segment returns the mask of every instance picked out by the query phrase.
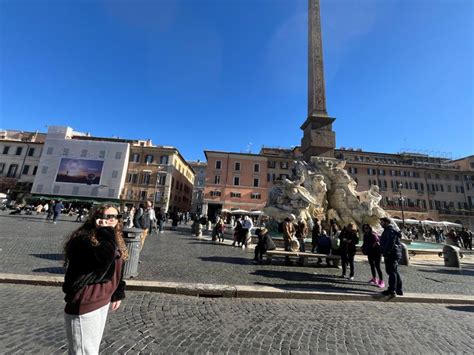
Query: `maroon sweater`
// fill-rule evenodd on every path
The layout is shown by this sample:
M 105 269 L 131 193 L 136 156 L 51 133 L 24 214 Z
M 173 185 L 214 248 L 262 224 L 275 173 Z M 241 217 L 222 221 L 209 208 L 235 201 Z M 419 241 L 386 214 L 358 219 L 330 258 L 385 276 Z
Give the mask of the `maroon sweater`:
M 106 305 L 111 302 L 112 296 L 116 290 L 120 282 L 121 278 L 122 260 L 120 257 L 115 260 L 115 271 L 112 278 L 109 282 L 87 285 L 74 296 L 72 302 L 67 302 L 65 308 L 65 313 L 73 315 L 80 315 L 94 311 Z
M 122 280 L 122 266 L 123 262 L 119 251 L 115 242 L 114 231 L 109 228 L 102 228 L 98 230 L 96 238 L 101 242 L 98 246 L 92 246 L 87 235 L 81 236 L 74 241 L 72 250 L 74 251 L 70 257 L 63 290 L 66 294 L 65 301 L 66 299 L 65 313 L 73 315 L 79 315 L 91 312 L 100 308 L 106 305 L 110 302 L 120 300 L 125 297 L 124 290 L 125 284 Z

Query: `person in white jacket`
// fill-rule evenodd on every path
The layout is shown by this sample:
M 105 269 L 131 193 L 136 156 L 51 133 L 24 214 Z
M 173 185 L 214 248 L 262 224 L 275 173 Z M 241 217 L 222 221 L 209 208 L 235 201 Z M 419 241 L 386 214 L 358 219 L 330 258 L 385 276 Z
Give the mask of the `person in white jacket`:
M 243 241 L 242 248 L 245 249 L 248 245 L 249 240 L 250 242 L 251 236 L 251 230 L 253 227 L 253 223 L 249 216 L 244 216 L 244 220 L 242 225 L 242 229 Z

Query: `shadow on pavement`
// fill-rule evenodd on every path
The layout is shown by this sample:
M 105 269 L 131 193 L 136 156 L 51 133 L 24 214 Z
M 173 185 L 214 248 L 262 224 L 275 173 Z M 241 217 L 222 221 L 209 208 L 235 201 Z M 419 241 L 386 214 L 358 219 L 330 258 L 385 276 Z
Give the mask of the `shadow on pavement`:
M 29 254 L 32 256 L 43 259 L 52 260 L 64 260 L 64 256 L 61 254 Z
M 255 285 L 272 287 L 288 291 L 292 290 L 301 291 L 317 291 L 338 293 L 359 294 L 366 294 L 377 295 L 376 290 L 372 291 L 354 288 L 348 287 L 340 287 L 335 285 L 327 284 L 304 284 L 296 283 L 276 284 L 259 282 L 255 282 Z
M 438 269 L 440 268 L 434 269 L 419 269 L 420 272 L 429 273 L 444 274 L 453 275 L 470 276 L 474 276 L 474 269 L 470 267 L 468 268 L 464 267 L 461 269 L 453 268 L 453 270 L 443 269 Z
M 285 280 L 292 281 L 315 282 L 324 282 L 334 284 L 346 285 L 350 285 L 367 286 L 367 283 L 358 281 L 350 281 L 347 279 L 340 278 L 334 275 L 314 274 L 307 273 L 288 270 L 289 271 L 263 270 L 257 270 L 251 274 L 271 278 L 279 278 Z M 375 286 L 373 290 L 376 290 Z
M 198 257 L 203 261 L 219 262 L 226 263 L 244 265 L 252 265 L 252 260 L 247 258 L 233 257 L 232 257 L 210 256 L 212 257 Z
M 40 268 L 34 269 L 31 271 L 40 273 L 42 272 L 44 273 L 61 274 L 65 274 L 65 269 L 61 267 L 47 267 L 43 268 Z
M 474 312 L 474 306 L 448 306 L 445 308 L 452 310 L 466 312 L 470 312 L 470 313 Z

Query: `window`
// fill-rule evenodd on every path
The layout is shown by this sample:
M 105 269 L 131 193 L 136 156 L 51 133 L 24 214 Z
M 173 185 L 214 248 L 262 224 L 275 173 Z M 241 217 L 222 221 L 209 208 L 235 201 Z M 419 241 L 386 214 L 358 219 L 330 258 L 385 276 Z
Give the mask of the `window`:
M 22 174 L 27 175 L 29 171 L 30 166 L 28 165 L 24 165 L 23 169 Z
M 146 155 L 145 159 L 145 163 L 147 164 L 151 164 L 153 161 L 153 155 Z
M 33 148 L 29 148 L 28 152 L 28 156 L 34 156 L 34 153 L 35 149 Z
M 221 169 L 221 161 L 217 160 L 215 163 L 215 169 Z
M 260 164 L 254 164 L 254 172 L 258 173 L 260 170 Z
M 214 179 L 214 184 L 220 184 L 220 175 L 216 175 Z
M 8 154 L 9 152 L 10 146 L 4 146 L 3 153 L 4 154 Z
M 21 155 L 22 153 L 23 148 L 21 147 L 17 147 L 16 151 L 16 155 Z
M 53 149 L 54 151 L 53 147 L 48 147 L 46 153 L 48 155 L 52 155 L 53 153 Z
M 356 167 L 349 167 L 348 169 L 349 173 L 353 174 L 357 174 L 358 171 Z
M 14 177 L 16 176 L 17 168 L 18 170 L 18 165 L 16 164 L 11 164 L 8 171 L 7 176 L 8 177 Z
M 47 174 L 48 170 L 48 166 L 43 166 L 41 172 L 43 174 Z
M 261 199 L 261 194 L 259 193 L 252 193 L 251 195 L 251 199 Z
M 122 152 L 116 152 L 115 157 L 116 160 L 118 160 L 122 158 Z
M 240 185 L 240 177 L 234 177 L 234 185 L 236 186 Z
M 166 175 L 159 175 L 158 178 L 159 179 L 158 182 L 159 185 L 165 185 L 166 181 Z
M 69 154 L 69 149 L 68 148 L 64 148 L 63 151 L 63 156 L 68 156 Z
M 374 175 L 376 174 L 376 170 L 372 168 L 368 168 L 367 170 L 367 174 L 370 175 Z
M 458 175 L 454 175 L 456 181 L 459 181 L 460 180 L 460 176 Z
M 99 158 L 101 158 L 101 159 L 105 158 L 105 155 L 106 151 L 105 150 L 101 150 L 99 153 Z
M 280 162 L 280 168 L 283 169 L 288 169 L 288 162 Z
M 118 170 L 113 170 L 112 173 L 112 178 L 117 178 L 118 176 Z
M 141 191 L 140 192 L 139 199 L 142 200 L 146 200 L 147 196 L 147 191 L 143 190 Z
M 452 188 L 451 185 L 447 185 L 446 188 L 447 186 L 447 192 L 452 192 Z
M 253 186 L 255 187 L 259 187 L 259 178 L 254 178 L 253 181 Z
M 167 165 L 169 160 L 167 155 L 164 155 L 160 157 L 160 164 L 162 164 Z
M 87 149 L 83 149 L 81 152 L 81 155 L 79 156 L 83 157 L 87 157 L 88 151 Z
M 140 160 L 140 155 L 137 153 L 133 153 L 131 158 L 131 162 L 136 162 L 137 164 Z
M 240 171 L 240 162 L 236 162 L 234 165 L 234 170 L 239 171 Z
M 241 193 L 239 192 L 231 192 L 230 195 L 231 198 L 241 198 Z
M 221 192 L 219 191 L 212 191 L 211 190 L 210 195 L 214 197 L 221 196 Z
M 0 174 L 4 172 L 5 167 L 5 163 L 0 163 Z
M 274 161 L 268 161 L 268 168 L 276 168 L 276 162 Z

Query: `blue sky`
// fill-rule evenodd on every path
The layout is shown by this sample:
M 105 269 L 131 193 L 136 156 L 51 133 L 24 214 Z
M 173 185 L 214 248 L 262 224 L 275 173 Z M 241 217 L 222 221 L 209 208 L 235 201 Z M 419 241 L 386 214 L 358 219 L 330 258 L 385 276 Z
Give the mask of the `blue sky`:
M 307 0 L 180 0 L 129 1 L 108 0 L 84 1 L 1 0 L 0 5 L 0 128 L 46 131 L 46 125 L 68 125 L 77 130 L 101 136 L 152 139 L 155 144 L 175 145 L 187 159 L 204 159 L 203 149 L 258 152 L 262 145 L 288 147 L 301 144 L 302 132 L 299 128 L 307 117 Z M 392 153 L 406 150 L 456 157 L 474 154 L 474 114 L 473 110 L 474 56 L 474 0 L 321 0 L 327 105 L 329 115 L 336 117 L 335 125 L 337 146 Z

